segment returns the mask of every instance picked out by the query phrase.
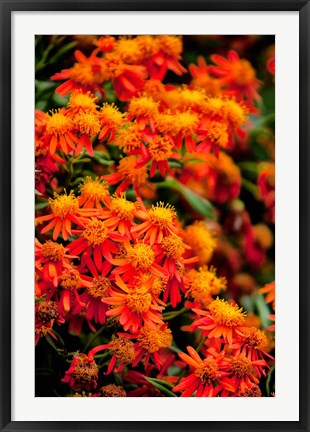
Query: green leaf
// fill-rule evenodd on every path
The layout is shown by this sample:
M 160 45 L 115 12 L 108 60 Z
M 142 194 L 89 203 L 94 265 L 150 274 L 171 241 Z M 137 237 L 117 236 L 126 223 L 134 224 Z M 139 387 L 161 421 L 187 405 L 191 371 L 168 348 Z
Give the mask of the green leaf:
M 168 383 L 164 381 L 152 378 L 146 377 L 147 376 L 143 377 L 156 388 L 161 391 L 161 392 L 167 396 L 172 397 L 177 397 L 176 395 L 167 388 L 167 386 L 171 388 L 171 385 Z
M 270 387 L 272 376 L 274 372 L 275 367 L 273 366 L 268 373 L 266 381 L 266 387 L 267 395 L 270 396 L 271 391 Z
M 254 301 L 256 307 L 263 327 L 265 329 L 269 327 L 271 323 L 268 317 L 271 313 L 266 303 L 265 304 L 264 296 L 261 294 L 257 294 Z
M 212 205 L 209 201 L 202 197 L 197 194 L 176 180 L 168 176 L 163 182 L 156 183 L 156 186 L 160 188 L 161 187 L 170 189 L 178 191 L 193 209 L 201 215 L 212 219 L 216 219 L 214 209 Z
M 49 202 L 44 200 L 45 201 L 38 200 L 35 205 L 35 210 L 40 210 L 48 206 L 49 204 Z
M 51 64 L 56 62 L 69 51 L 74 48 L 77 44 L 77 42 L 75 41 L 71 41 L 73 42 L 70 42 L 64 46 L 58 49 L 57 48 L 57 53 L 49 59 L 48 64 Z

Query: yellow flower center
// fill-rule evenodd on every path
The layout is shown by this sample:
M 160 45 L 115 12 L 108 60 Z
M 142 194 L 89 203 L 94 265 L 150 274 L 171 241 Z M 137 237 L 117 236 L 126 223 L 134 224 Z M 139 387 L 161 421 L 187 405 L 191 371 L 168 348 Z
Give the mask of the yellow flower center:
M 224 103 L 223 110 L 227 118 L 235 127 L 239 127 L 246 122 L 247 118 L 247 108 L 239 103 L 238 103 L 234 100 L 228 99 L 224 101 Z
M 217 363 L 214 359 L 210 358 L 206 358 L 201 362 L 195 370 L 194 372 L 197 377 L 200 378 L 203 383 L 210 383 L 218 378 L 219 376 L 218 364 Z
M 223 299 L 218 299 L 218 298 L 212 302 L 208 307 L 214 321 L 220 325 L 225 325 L 223 326 L 232 327 L 244 324 L 245 319 L 245 314 L 243 311 L 242 313 L 242 308 L 240 308 L 236 305 L 232 305 L 228 303 Z
M 144 327 L 140 329 L 140 333 L 137 339 L 141 346 L 145 349 L 150 353 L 156 352 L 162 348 L 167 348 L 171 346 L 172 342 L 172 334 L 170 329 L 166 328 L 161 329 L 160 326 L 156 326 L 156 328 Z
M 264 332 L 260 330 L 253 327 L 248 329 L 244 332 L 245 336 L 243 340 L 244 343 L 249 347 L 255 349 L 262 350 L 266 349 L 268 345 L 268 341 L 266 336 Z
M 66 218 L 67 214 L 74 215 L 78 212 L 79 208 L 79 204 L 78 200 L 74 195 L 72 190 L 68 196 L 65 192 L 65 194 L 61 195 L 54 193 L 54 199 L 49 199 L 51 209 L 54 215 L 62 219 Z
M 141 274 L 135 278 L 135 283 L 138 288 L 142 290 L 150 292 L 152 295 L 157 296 L 160 294 L 165 287 L 167 283 L 165 279 L 156 277 L 152 274 L 148 273 L 143 273 Z
M 81 196 L 85 196 L 88 200 L 89 199 L 97 201 L 101 201 L 104 200 L 107 196 L 109 194 L 108 189 L 106 182 L 100 179 L 95 179 L 95 180 L 90 177 L 86 177 L 83 181 L 83 182 L 79 187 L 81 195 Z
M 239 62 L 234 65 L 233 70 L 233 78 L 236 83 L 240 85 L 247 85 L 253 83 L 255 80 L 255 72 L 251 64 L 247 60 L 243 59 L 242 58 Z
M 185 231 L 185 235 L 186 241 L 191 247 L 199 259 L 199 264 L 202 265 L 208 263 L 212 256 L 214 250 L 216 246 L 216 240 L 214 234 L 210 232 L 203 221 L 197 221 L 192 225 L 188 226 Z
M 136 269 L 146 269 L 152 265 L 155 259 L 155 255 L 152 249 L 149 245 L 143 243 L 139 243 L 139 244 L 134 245 L 132 249 L 129 251 L 128 256 L 130 258 L 132 267 Z
M 124 114 L 120 112 L 118 108 L 113 104 L 111 104 L 105 103 L 102 107 L 99 113 L 99 117 L 103 125 L 107 125 L 110 129 L 115 130 L 122 124 L 123 120 Z
M 56 262 L 61 260 L 64 256 L 65 252 L 63 245 L 57 243 L 50 240 L 48 240 L 42 245 L 41 252 L 43 256 L 43 257 L 48 258 L 52 261 Z
M 164 53 L 177 59 L 179 58 L 181 53 L 183 49 L 182 38 L 178 36 L 162 35 L 157 37 L 157 38 L 160 48 Z
M 149 144 L 148 147 L 150 153 L 152 157 L 155 161 L 164 161 L 171 157 L 172 153 L 172 149 L 173 147 L 171 141 L 168 137 L 162 137 L 157 135 Z
M 176 261 L 179 261 L 183 255 L 185 250 L 182 239 L 178 236 L 173 234 L 164 238 L 161 244 L 161 246 L 166 256 Z
M 111 211 L 117 216 L 123 220 L 128 220 L 132 219 L 134 215 L 133 214 L 135 210 L 135 205 L 133 202 L 126 200 L 126 198 L 122 196 L 120 197 L 115 197 L 111 199 L 110 208 Z
M 104 81 L 105 77 L 104 73 L 100 65 L 87 63 L 75 63 L 70 70 L 70 78 L 79 83 L 85 85 L 100 84 Z
M 92 286 L 86 288 L 88 292 L 92 297 L 96 298 L 107 297 L 109 293 L 109 289 L 111 288 L 111 283 L 109 279 L 105 277 L 101 276 L 97 277 L 99 278 L 94 278 L 92 284 Z
M 173 224 L 176 218 L 176 213 L 174 209 L 174 207 L 169 204 L 165 204 L 162 202 L 158 202 L 160 203 L 156 203 L 156 206 L 152 205 L 152 208 L 148 210 L 148 213 L 149 219 L 154 225 L 159 227 L 162 228 L 166 228 L 170 225 Z
M 246 375 L 251 373 L 253 370 L 253 368 L 251 360 L 247 358 L 247 357 L 243 355 L 240 355 L 231 359 L 231 368 L 232 370 L 238 377 L 242 377 Z
M 186 293 L 186 297 L 194 298 L 194 300 L 199 301 L 207 301 L 211 300 L 211 296 L 214 295 L 219 294 L 221 290 L 226 289 L 226 279 L 222 277 L 218 278 L 215 274 L 215 269 L 211 267 L 209 270 L 206 266 L 198 269 L 198 271 L 191 269 L 188 273 L 186 278 L 188 289 Z
M 73 129 L 74 125 L 73 121 L 68 117 L 67 117 L 59 110 L 60 111 L 52 112 L 48 117 L 46 125 L 46 133 L 49 134 L 55 134 L 62 135 L 69 131 Z
M 174 117 L 174 128 L 175 134 L 180 133 L 185 136 L 189 136 L 195 133 L 199 123 L 199 119 L 197 114 L 194 113 L 189 111 L 185 111 L 177 114 Z
M 95 245 L 99 245 L 103 243 L 106 239 L 108 235 L 108 229 L 103 221 L 101 221 L 95 218 L 93 218 L 86 226 L 82 234 L 84 238 L 88 239 L 88 244 Z
M 137 124 L 133 123 L 128 126 L 121 127 L 118 131 L 118 134 L 115 139 L 115 145 L 119 146 L 126 153 L 133 149 L 139 148 L 142 142 L 142 136 L 141 132 L 138 127 Z
M 157 40 L 157 39 L 152 36 L 148 35 L 144 35 L 140 36 L 137 36 L 136 41 L 140 50 L 142 58 L 145 59 L 150 57 L 155 54 L 159 51 L 159 44 Z
M 115 51 L 125 63 L 131 63 L 129 64 L 141 62 L 143 58 L 139 49 L 139 46 L 136 39 L 128 38 L 120 38 L 117 42 L 116 46 Z
M 60 284 L 63 288 L 72 290 L 80 288 L 82 282 L 79 273 L 76 269 L 72 268 L 70 269 L 65 269 L 62 273 L 59 279 L 60 279 Z
M 80 112 L 74 117 L 74 121 L 75 125 L 79 130 L 81 134 L 85 134 L 91 137 L 96 136 L 99 132 L 101 127 L 99 119 L 97 113 L 91 112 Z
M 132 98 L 129 104 L 128 109 L 129 114 L 130 114 L 136 117 L 141 116 L 151 116 L 158 112 L 158 102 L 155 102 L 153 98 L 143 95 L 143 96 Z
M 97 107 L 96 103 L 97 97 L 91 94 L 90 92 L 84 93 L 80 90 L 74 90 L 71 94 L 70 98 L 68 102 L 68 107 L 74 110 L 95 111 Z
M 138 186 L 145 185 L 147 178 L 147 170 L 146 166 L 144 166 L 140 168 L 136 168 L 137 158 L 134 156 L 130 156 L 120 160 L 119 166 L 117 167 L 117 171 L 121 174 L 122 178 L 127 179 L 134 185 Z
M 127 338 L 121 337 L 123 336 L 117 337 L 113 336 L 111 342 L 113 353 L 119 361 L 122 364 L 126 365 L 132 363 L 135 357 L 135 351 L 133 342 Z
M 110 80 L 114 79 L 123 73 L 124 71 L 125 66 L 120 56 L 115 53 L 106 53 L 104 58 L 102 61 L 102 66 L 106 80 Z
M 229 139 L 228 133 L 227 130 L 227 126 L 226 122 L 224 122 L 212 121 L 209 126 L 208 131 L 208 138 L 214 143 L 222 147 L 226 147 L 228 143 Z
M 146 312 L 150 309 L 152 302 L 152 297 L 148 290 L 141 288 L 137 288 L 131 293 L 127 294 L 126 298 L 126 302 L 129 309 L 133 312 L 139 313 Z

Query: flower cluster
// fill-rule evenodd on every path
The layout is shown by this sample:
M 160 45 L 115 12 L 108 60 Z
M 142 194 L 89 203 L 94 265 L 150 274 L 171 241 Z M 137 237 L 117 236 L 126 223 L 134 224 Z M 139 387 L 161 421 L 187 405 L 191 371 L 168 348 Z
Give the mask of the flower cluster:
M 186 64 L 182 37 L 169 35 L 117 36 L 84 37 L 69 43 L 79 46 L 65 69 L 56 68 L 50 80 L 57 103 L 44 109 L 38 103 L 35 120 L 36 217 L 35 260 L 35 341 L 38 351 L 47 342 L 58 360 L 54 362 L 61 370 L 57 394 L 78 397 L 190 396 L 201 397 L 251 397 L 269 396 L 273 367 L 275 290 L 273 258 L 273 225 L 275 221 L 274 152 L 263 160 L 253 159 L 252 142 L 255 130 L 254 116 L 262 115 L 264 109 L 260 92 L 263 84 L 251 63 L 232 49 L 220 54 L 212 53 L 207 61 L 200 55 L 194 63 Z M 269 151 L 274 145 L 272 130 L 267 125 L 257 138 L 256 152 Z M 48 52 L 58 47 L 49 45 Z M 59 355 L 64 363 L 59 367 Z

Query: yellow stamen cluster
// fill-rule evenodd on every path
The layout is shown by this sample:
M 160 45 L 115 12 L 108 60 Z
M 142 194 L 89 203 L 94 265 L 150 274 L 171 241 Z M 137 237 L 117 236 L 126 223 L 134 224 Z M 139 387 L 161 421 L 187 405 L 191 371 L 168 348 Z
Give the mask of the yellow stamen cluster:
M 95 96 L 91 93 L 90 92 L 84 93 L 80 90 L 74 90 L 71 94 L 70 98 L 67 105 L 69 108 L 75 111 L 79 111 L 82 110 L 83 112 L 88 111 L 96 111 L 97 107 L 96 103 L 97 97 Z
M 118 39 L 115 49 L 115 51 L 125 63 L 133 64 L 141 62 L 143 58 L 141 51 L 139 49 L 139 45 L 137 39 L 138 38 L 130 38 L 122 37 Z
M 79 189 L 82 197 L 93 200 L 98 201 L 102 201 L 109 195 L 107 183 L 105 181 L 98 178 L 94 179 L 93 179 L 89 176 L 84 179 L 83 179 L 81 184 L 79 185 Z
M 155 276 L 149 273 L 143 273 L 138 276 L 135 279 L 136 286 L 140 289 L 148 291 L 148 292 L 154 296 L 158 297 L 161 292 L 162 292 L 166 285 L 166 280 L 162 278 L 155 277 Z
M 188 298 L 192 298 L 196 301 L 209 302 L 211 300 L 211 296 L 214 295 L 219 294 L 221 291 L 226 289 L 226 279 L 223 277 L 216 277 L 216 271 L 212 266 L 209 270 L 208 267 L 204 266 L 197 271 L 192 268 L 187 274 L 186 279 L 188 290 L 187 288 L 186 297 Z
M 148 218 L 154 225 L 159 227 L 162 228 L 167 228 L 167 227 L 175 222 L 177 216 L 174 207 L 169 204 L 165 204 L 162 202 L 157 202 L 156 204 L 151 207 L 148 211 Z
M 50 240 L 48 240 L 42 245 L 41 252 L 42 256 L 54 262 L 57 262 L 63 259 L 65 253 L 65 249 L 62 244 L 54 242 Z
M 153 138 L 152 140 L 148 146 L 149 152 L 152 157 L 153 160 L 158 161 L 164 161 L 171 157 L 172 153 L 173 146 L 170 139 L 167 137 L 162 137 L 158 135 Z
M 99 395 L 102 397 L 126 397 L 126 392 L 122 386 L 118 386 L 114 384 L 109 384 L 104 386 L 99 389 Z
M 124 114 L 119 111 L 118 107 L 113 104 L 104 103 L 99 113 L 99 118 L 102 123 L 102 125 L 106 125 L 111 130 L 115 130 L 122 124 L 124 116 Z
M 251 360 L 247 357 L 241 354 L 236 357 L 232 358 L 231 363 L 231 369 L 234 373 L 236 375 L 239 377 L 242 377 L 249 374 L 253 372 L 253 366 Z
M 214 359 L 210 358 L 206 358 L 198 365 L 194 372 L 197 377 L 200 378 L 203 383 L 208 383 L 208 384 L 215 380 L 220 376 L 217 362 Z
M 140 168 L 136 168 L 137 158 L 134 156 L 130 156 L 124 158 L 120 160 L 119 166 L 117 167 L 117 171 L 121 174 L 122 178 L 127 179 L 135 186 L 140 186 L 145 185 L 147 178 L 147 170 L 146 165 Z
M 185 231 L 185 239 L 186 243 L 190 245 L 194 252 L 198 257 L 200 265 L 204 265 L 208 263 L 212 256 L 214 250 L 216 246 L 216 239 L 214 234 L 207 228 L 206 224 L 202 221 L 198 221 L 193 224 L 188 226 Z
M 113 353 L 120 363 L 126 365 L 132 363 L 135 357 L 135 351 L 133 342 L 127 338 L 121 337 L 123 336 L 117 337 L 113 336 L 111 342 Z
M 103 298 L 108 296 L 109 294 L 109 290 L 111 287 L 111 283 L 109 279 L 105 277 L 101 276 L 98 277 L 93 279 L 92 286 L 87 287 L 87 290 L 90 295 L 95 298 Z
M 211 122 L 208 128 L 208 137 L 210 141 L 217 145 L 221 147 L 227 147 L 229 141 L 229 137 L 227 128 L 227 124 L 225 122 L 215 121 L 211 121 Z
M 131 123 L 129 126 L 125 126 L 118 129 L 118 133 L 115 139 L 115 145 L 119 146 L 126 153 L 133 149 L 139 148 L 142 142 L 142 134 L 138 127 L 136 123 Z
M 254 82 L 256 78 L 255 72 L 252 66 L 249 61 L 244 59 L 240 59 L 239 61 L 235 63 L 233 69 L 232 67 L 233 75 L 233 81 L 240 85 L 246 85 L 250 84 Z
M 61 195 L 54 193 L 54 199 L 49 198 L 51 209 L 54 215 L 62 219 L 66 218 L 67 214 L 74 215 L 79 211 L 79 202 L 78 200 L 74 195 L 72 190 L 68 196 L 65 192 L 65 194 Z
M 57 111 L 51 112 L 51 114 L 47 116 L 46 125 L 46 133 L 52 135 L 62 135 L 69 131 L 71 131 L 74 127 L 74 125 L 73 120 L 63 114 L 60 109 Z
M 81 84 L 86 85 L 101 84 L 105 80 L 105 76 L 101 66 L 98 64 L 95 65 L 90 63 L 75 63 L 70 70 L 70 78 L 75 81 Z
M 78 128 L 80 133 L 83 134 L 93 137 L 99 133 L 101 126 L 97 113 L 91 112 L 79 112 L 74 118 L 74 122 L 76 127 Z
M 127 294 L 126 299 L 126 301 L 127 305 L 132 312 L 141 313 L 146 312 L 150 309 L 152 302 L 152 297 L 151 295 L 146 288 L 142 287 L 143 288 L 139 287 L 132 291 L 132 293 Z
M 194 134 L 199 124 L 199 118 L 197 114 L 193 112 L 189 111 L 186 111 L 175 114 L 175 118 L 174 129 L 173 129 L 175 134 L 181 133 L 184 136 L 189 136 Z
M 58 315 L 58 307 L 56 303 L 52 301 L 42 301 L 37 305 L 35 314 L 36 316 L 41 322 L 46 323 L 50 321 L 51 320 L 57 319 Z
M 112 212 L 121 219 L 124 220 L 129 220 L 133 219 L 136 207 L 135 203 L 129 201 L 123 196 L 117 197 L 117 196 L 112 198 L 109 207 Z
M 159 44 L 157 39 L 152 36 L 148 35 L 140 35 L 142 36 L 137 36 L 136 41 L 137 43 L 142 56 L 145 59 L 150 57 L 155 54 L 159 51 Z
M 236 305 L 232 305 L 228 303 L 223 299 L 218 298 L 208 305 L 208 309 L 213 319 L 217 324 L 229 327 L 239 326 L 243 324 L 245 320 L 245 314 L 242 310 L 242 308 L 240 308 Z
M 140 345 L 150 353 L 156 352 L 162 348 L 167 348 L 171 346 L 172 342 L 172 335 L 171 330 L 166 327 L 162 328 L 158 324 L 155 328 L 147 327 L 146 326 L 140 329 L 139 337 L 138 335 L 137 339 Z
M 261 350 L 265 350 L 266 349 L 268 345 L 268 341 L 265 333 L 261 330 L 254 327 L 246 329 L 243 333 L 244 333 L 244 335 L 243 342 L 249 347 L 255 349 Z
M 158 111 L 158 102 L 154 101 L 154 99 L 145 95 L 141 95 L 143 96 L 132 98 L 130 101 L 128 107 L 128 112 L 135 117 L 143 116 L 144 117 L 151 116 L 157 113 Z
M 167 257 L 179 262 L 183 255 L 185 250 L 184 245 L 182 239 L 178 236 L 173 234 L 173 235 L 168 236 L 163 238 L 162 242 L 161 243 L 161 247 Z
M 66 268 L 68 269 L 64 269 L 59 279 L 60 279 L 60 284 L 63 288 L 72 290 L 80 288 L 82 282 L 80 276 L 80 274 L 76 269 L 72 268 Z
M 130 258 L 132 267 L 136 269 L 146 269 L 152 265 L 155 259 L 155 255 L 152 249 L 149 245 L 143 243 L 139 243 L 134 245 L 128 253 L 128 257 Z
M 123 61 L 119 55 L 115 53 L 107 53 L 102 61 L 102 67 L 105 78 L 105 80 L 112 80 L 116 78 L 123 73 L 125 69 L 125 65 Z
M 160 50 L 164 52 L 164 53 L 177 59 L 179 58 L 181 53 L 182 53 L 183 47 L 182 38 L 178 36 L 165 35 L 157 36 L 157 40 L 159 44 Z
M 84 238 L 88 239 L 88 244 L 93 245 L 93 246 L 102 244 L 106 239 L 108 235 L 108 229 L 104 222 L 95 218 L 92 218 L 92 219 L 86 226 L 82 234 Z

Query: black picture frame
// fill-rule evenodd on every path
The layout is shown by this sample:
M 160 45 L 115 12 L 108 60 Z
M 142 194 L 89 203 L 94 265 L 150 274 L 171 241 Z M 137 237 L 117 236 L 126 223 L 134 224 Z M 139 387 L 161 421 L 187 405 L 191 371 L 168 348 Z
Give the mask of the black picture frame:
M 0 237 L 1 241 L 0 256 L 0 268 L 1 286 L 0 295 L 1 321 L 0 366 L 0 399 L 1 431 L 108 431 L 166 431 L 170 430 L 221 431 L 244 430 L 253 431 L 310 431 L 309 412 L 309 363 L 309 312 L 310 308 L 309 297 L 309 230 L 308 226 L 309 214 L 309 179 L 310 163 L 308 146 L 309 142 L 309 100 L 310 48 L 309 39 L 310 9 L 309 0 L 198 0 L 191 2 L 187 0 L 159 0 L 155 2 L 142 0 L 94 0 L 88 1 L 82 0 L 68 1 L 22 0 L 18 1 L 0 0 L 1 9 L 1 88 L 0 95 L 1 105 L 0 128 L 1 133 L 0 156 L 1 165 L 0 200 Z M 138 422 L 108 422 L 64 422 L 60 421 L 50 422 L 35 422 L 11 421 L 11 296 L 10 292 L 11 282 L 11 110 L 11 64 L 11 13 L 17 11 L 90 11 L 268 11 L 299 11 L 299 60 L 300 86 L 299 95 L 300 99 L 299 110 L 299 148 L 300 152 L 299 167 L 300 200 L 299 215 L 299 250 L 300 254 L 299 269 L 299 286 L 300 300 L 299 304 L 300 346 L 299 380 L 300 420 L 288 422 L 280 421 L 227 422 L 223 421 L 200 422 Z

